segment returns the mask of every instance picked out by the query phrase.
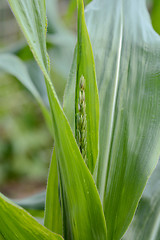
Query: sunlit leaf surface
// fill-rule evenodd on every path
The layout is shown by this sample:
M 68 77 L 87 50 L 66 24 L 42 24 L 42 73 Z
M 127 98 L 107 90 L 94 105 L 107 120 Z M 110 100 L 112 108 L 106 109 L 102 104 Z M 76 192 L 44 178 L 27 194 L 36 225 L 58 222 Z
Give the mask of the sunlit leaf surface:
M 86 10 L 87 25 L 93 49 L 96 65 L 97 80 L 100 100 L 100 122 L 99 145 L 99 157 L 94 174 L 96 182 L 100 195 L 105 215 L 108 232 L 107 240 L 117 240 L 121 238 L 130 223 L 146 183 L 153 170 L 157 163 L 160 152 L 160 52 L 160 37 L 153 31 L 145 3 L 145 1 L 119 0 L 96 0 L 89 4 Z M 54 124 L 54 132 L 56 147 L 56 153 L 60 175 L 63 204 L 66 214 L 66 222 L 68 219 L 68 232 L 64 232 L 67 239 L 84 239 L 84 235 L 89 239 L 106 239 L 106 232 L 98 196 L 92 179 L 84 163 L 74 139 L 68 123 L 57 101 L 54 91 L 51 86 L 48 74 L 48 61 L 45 44 L 45 24 L 44 1 L 23 1 L 21 2 L 10 0 L 10 4 L 25 35 L 29 43 L 34 55 L 46 78 L 46 82 L 50 101 Z M 97 232 L 90 232 L 91 228 Z M 82 213 L 86 215 L 82 219 Z M 95 219 L 99 223 L 95 225 Z M 89 188 L 89 195 L 86 194 Z M 80 202 L 81 204 L 81 214 L 80 211 Z M 96 212 L 94 211 L 97 203 Z M 82 183 L 85 180 L 86 185 Z M 36 11 L 32 10 L 36 7 Z M 75 211 L 75 206 L 78 206 Z
M 160 152 L 160 57 L 160 38 L 154 31 L 151 25 L 148 12 L 144 1 L 120 0 L 113 0 L 112 2 L 108 0 L 95 0 L 89 5 L 86 11 L 87 24 L 95 58 L 100 101 L 100 146 L 98 167 L 96 180 L 104 210 L 108 232 L 108 240 L 112 239 L 116 240 L 120 239 L 127 228 L 132 218 L 139 200 L 148 178 L 151 174 L 158 160 Z
M 56 158 L 55 149 L 54 149 L 50 166 L 48 180 L 46 194 L 46 203 L 45 212 L 44 225 L 49 229 L 59 234 L 62 234 L 62 217 L 60 205 L 60 198 L 58 188 L 58 175 L 57 162 Z
M 66 239 L 86 239 L 84 238 L 99 240 L 106 239 L 106 227 L 100 199 L 92 177 L 83 160 L 68 122 L 61 108 L 57 98 L 49 76 L 49 63 L 45 43 L 46 37 L 45 35 L 46 31 L 45 26 L 46 22 L 45 15 L 45 1 L 27 0 L 20 2 L 17 0 L 9 0 L 10 5 L 25 35 L 33 54 L 45 76 L 49 100 L 52 114 L 53 124 L 53 129 L 55 144 L 56 156 L 58 160 L 58 165 L 60 176 L 62 192 L 62 196 L 63 198 L 67 222 L 70 227 L 65 234 Z M 31 25 L 32 21 L 34 24 Z
M 159 162 L 148 182 L 137 209 L 136 214 L 129 228 L 123 238 L 123 240 L 143 240 L 141 239 L 150 240 L 159 240 L 160 236 L 160 159 Z
M 41 225 L 23 209 L 15 205 L 1 194 L 0 195 L 0 238 L 2 234 L 2 239 L 9 240 L 15 240 L 19 239 L 26 240 L 63 240 L 61 239 L 63 238 L 58 235 L 53 233 Z
M 96 78 L 95 67 L 92 49 L 87 30 L 85 22 L 83 1 L 79 0 L 77 3 L 78 11 L 78 27 L 77 56 L 77 69 L 76 92 L 76 116 L 75 114 L 76 120 L 76 137 L 79 144 L 79 141 L 82 149 L 82 156 L 86 154 L 86 162 L 92 174 L 97 160 L 98 154 L 98 145 L 99 123 L 99 101 L 97 85 Z M 79 134 L 79 122 L 83 124 L 82 128 L 82 132 L 85 132 L 84 134 L 82 133 Z M 86 147 L 86 153 L 83 154 L 83 150 L 85 152 Z M 87 134 L 85 138 L 85 133 Z

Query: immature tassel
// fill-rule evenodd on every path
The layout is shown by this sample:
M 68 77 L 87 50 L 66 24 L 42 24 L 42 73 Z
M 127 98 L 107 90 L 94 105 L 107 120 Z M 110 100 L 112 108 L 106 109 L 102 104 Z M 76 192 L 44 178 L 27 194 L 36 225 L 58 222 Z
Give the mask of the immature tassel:
M 80 79 L 79 88 L 78 108 L 77 119 L 77 142 L 83 158 L 86 162 L 87 158 L 87 153 L 86 155 L 87 149 L 87 128 L 86 111 L 85 93 L 85 80 L 83 74 Z

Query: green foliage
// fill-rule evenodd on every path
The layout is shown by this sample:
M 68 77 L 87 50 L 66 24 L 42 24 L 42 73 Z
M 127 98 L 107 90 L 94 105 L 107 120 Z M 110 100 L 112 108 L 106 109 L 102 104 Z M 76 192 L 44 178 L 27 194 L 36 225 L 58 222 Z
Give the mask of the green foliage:
M 86 162 L 89 169 L 92 174 L 97 160 L 98 154 L 98 143 L 99 121 L 99 99 L 96 78 L 95 67 L 92 49 L 87 30 L 85 23 L 84 13 L 84 9 L 82 1 L 78 1 L 78 20 L 77 27 L 78 31 L 77 52 L 77 70 L 76 68 L 77 76 L 76 82 L 75 99 L 75 119 L 76 127 L 75 125 L 76 132 L 75 130 L 75 135 L 77 138 L 77 131 L 78 127 L 77 123 L 78 121 L 79 107 L 79 94 L 81 91 L 80 87 L 81 83 L 80 82 L 83 77 L 84 79 L 85 97 L 84 101 L 86 106 L 86 130 L 85 128 L 86 134 Z M 84 116 L 79 116 L 82 118 Z
M 100 122 L 99 159 L 98 168 L 96 172 L 96 181 L 103 205 L 108 231 L 108 239 L 120 239 L 130 223 L 146 183 L 153 170 L 157 163 L 159 157 L 160 141 L 159 143 L 160 116 L 159 105 L 158 105 L 160 93 L 158 72 L 160 68 L 159 61 L 160 54 L 159 43 L 159 38 L 152 28 L 146 7 L 143 1 L 113 1 L 109 5 L 109 1 L 95 1 L 92 7 L 88 7 L 86 13 L 87 22 L 95 59 L 98 87 L 99 87 L 100 109 Z M 133 27 L 132 31 L 129 30 Z
M 6 74 L 0 76 L 0 100 L 1 104 L 0 111 L 0 161 L 1 165 L 0 170 L 0 183 L 13 179 L 13 178 L 19 181 L 22 178 L 34 180 L 39 179 L 44 182 L 46 181 L 49 162 L 53 144 L 44 122 L 43 117 L 37 104 L 29 93 L 12 78 Z M 47 44 L 51 60 L 52 67 L 51 76 L 57 95 L 62 103 L 64 88 L 68 75 L 72 59 L 73 50 L 73 46 L 75 43 L 75 38 L 74 34 L 67 30 L 63 25 L 58 13 L 58 7 L 56 1 L 48 0 L 46 1 L 47 9 L 48 27 L 47 34 Z M 29 48 L 23 39 L 0 50 L 0 71 L 11 74 L 16 77 L 19 81 L 24 80 L 24 86 L 29 85 L 29 78 L 41 99 L 47 108 L 49 107 L 46 88 L 45 86 L 43 74 L 37 65 Z M 2 20 L 5 15 L 6 17 L 6 12 L 2 12 Z M 23 69 L 24 73 L 18 70 Z M 6 0 L 1 1 L 5 3 Z
M 47 174 L 50 156 L 52 149 L 53 144 L 52 139 L 47 128 L 44 124 L 43 117 L 37 103 L 27 91 L 21 86 L 17 80 L 12 77 L 8 75 L 4 75 L 0 77 L 0 147 L 0 187 L 4 189 L 3 191 L 10 185 L 10 181 L 14 180 L 18 181 L 25 178 L 27 182 L 39 179 L 41 183 L 45 182 Z M 16 195 L 11 187 L 11 195 Z
M 59 199 L 58 182 L 58 177 L 57 164 L 55 151 L 53 151 L 53 153 L 50 168 L 49 172 L 47 188 L 46 201 L 46 206 L 45 213 L 44 224 L 46 227 L 54 232 L 61 234 L 62 234 L 62 217 Z
M 123 240 L 132 240 L 136 239 L 139 240 L 143 239 L 148 240 L 159 240 L 160 232 L 160 183 L 160 179 L 159 175 L 160 171 L 160 160 L 159 162 L 148 182 L 142 197 L 139 204 L 136 214 L 129 228 L 124 236 Z
M 153 6 L 151 12 L 151 18 L 153 26 L 155 30 L 159 35 L 160 33 L 160 23 L 159 25 L 160 19 L 160 1 L 156 0 L 153 0 Z
M 51 232 L 41 225 L 25 211 L 11 202 L 11 201 L 6 198 L 1 194 L 0 195 L 0 212 L 1 216 L 0 221 L 0 234 L 1 234 L 3 238 L 2 239 L 8 240 L 12 239 L 15 240 L 19 239 L 38 240 L 42 240 L 49 239 L 58 240 L 63 239 L 59 236 Z
M 46 45 L 46 18 L 45 1 L 31 0 L 8 0 L 11 8 L 28 42 L 30 48 L 44 76 L 50 107 L 50 113 L 38 94 L 34 87 L 26 85 L 42 106 L 43 113 L 48 115 L 50 129 L 54 138 L 55 147 L 53 153 L 48 180 L 45 209 L 45 226 L 52 231 L 61 234 L 67 240 L 96 239 L 103 240 L 120 240 L 129 226 L 133 217 L 145 186 L 157 163 L 160 152 L 160 111 L 159 107 L 160 97 L 160 65 L 159 61 L 160 55 L 160 38 L 153 30 L 144 1 L 120 0 L 95 0 L 86 7 L 86 24 L 85 21 L 83 1 L 77 0 L 78 14 L 78 34 L 74 57 L 69 78 L 64 97 L 63 110 L 60 104 L 50 77 L 50 65 Z M 159 214 L 155 214 L 159 206 L 159 192 L 153 195 L 152 187 L 148 185 L 140 203 L 136 216 L 123 239 L 140 239 L 144 238 L 150 240 L 159 236 Z M 12 224 L 13 218 L 22 219 L 16 206 L 12 205 L 2 195 L 1 199 L 2 207 L 0 213 L 8 223 Z M 158 204 L 150 211 L 150 215 L 155 222 L 152 226 L 147 219 L 141 233 L 140 223 L 144 218 L 148 205 L 142 203 L 145 198 Z M 14 228 L 18 229 L 19 236 L 23 236 L 23 239 L 29 239 L 31 226 L 27 232 L 16 220 Z M 8 229 L 0 228 L 1 235 L 5 237 L 11 236 L 12 232 Z M 20 213 L 26 216 L 26 224 L 30 224 L 33 220 L 24 210 L 20 209 Z M 157 188 L 157 173 L 151 177 L 151 184 L 155 185 L 155 192 Z M 24 76 L 21 81 L 21 75 L 17 76 L 21 82 L 28 76 L 26 70 L 22 69 Z M 43 238 L 43 233 L 37 228 L 39 239 Z M 16 75 L 9 67 L 7 71 L 14 75 Z M 28 79 L 25 84 L 32 83 Z M 11 216 L 7 215 L 10 210 Z M 148 224 L 153 227 L 148 228 Z

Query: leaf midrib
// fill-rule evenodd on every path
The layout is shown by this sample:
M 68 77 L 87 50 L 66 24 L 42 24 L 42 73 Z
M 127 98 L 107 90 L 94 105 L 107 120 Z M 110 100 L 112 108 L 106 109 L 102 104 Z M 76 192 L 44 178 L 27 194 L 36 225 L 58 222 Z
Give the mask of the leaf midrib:
M 122 46 L 123 36 L 123 19 L 122 12 L 123 14 L 122 8 L 123 10 L 122 0 L 121 3 L 121 7 L 120 24 L 120 33 L 119 42 L 117 59 L 117 63 L 116 72 L 114 89 L 113 93 L 113 100 L 111 116 L 111 124 L 109 130 L 109 142 L 106 155 L 105 161 L 106 165 L 105 168 L 105 172 L 104 181 L 102 181 L 102 183 L 100 191 L 100 196 L 102 200 L 102 205 L 104 201 L 104 196 L 105 190 L 107 187 L 108 178 L 109 174 L 111 161 L 110 156 L 110 151 L 112 143 L 113 135 L 114 131 L 115 113 L 117 97 L 119 82 L 120 69 L 121 61 Z

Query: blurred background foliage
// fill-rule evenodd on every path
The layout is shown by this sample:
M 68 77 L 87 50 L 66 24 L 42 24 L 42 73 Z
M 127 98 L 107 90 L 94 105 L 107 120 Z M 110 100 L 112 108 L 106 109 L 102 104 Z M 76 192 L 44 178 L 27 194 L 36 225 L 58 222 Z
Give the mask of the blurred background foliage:
M 46 184 L 47 174 L 53 146 L 53 140 L 47 127 L 39 106 L 36 101 L 26 88 L 15 78 L 6 73 L 0 69 L 0 158 L 0 191 L 11 197 L 21 197 L 38 190 L 44 189 Z M 76 30 L 76 0 L 46 0 L 47 6 L 48 28 L 47 37 L 47 41 L 51 64 L 51 75 L 58 97 L 62 104 L 65 86 L 69 73 L 72 61 L 73 53 L 76 40 L 75 34 Z M 42 74 L 37 66 L 12 13 L 9 8 L 6 0 L 0 0 L 0 54 L 6 53 L 10 53 L 15 55 L 24 61 L 33 82 L 44 101 L 47 106 L 48 104 L 45 87 Z M 160 0 L 147 0 L 149 10 L 155 30 L 160 33 Z M 88 4 L 91 0 L 86 0 L 84 4 Z
M 27 89 L 25 89 L 17 79 L 7 74 L 1 69 L 0 74 L 0 190 L 8 195 L 12 197 L 19 197 L 19 192 L 24 196 L 36 190 L 44 188 L 46 184 L 47 174 L 53 146 L 53 140 L 45 122 L 39 106 Z M 60 2 L 54 0 L 52 1 L 47 1 L 48 25 L 48 46 L 51 63 L 51 74 L 54 81 L 54 85 L 60 100 L 62 102 L 65 85 L 69 73 L 75 42 L 75 37 L 73 33 L 64 26 L 62 18 L 67 8 L 67 2 L 62 1 Z M 32 55 L 17 24 L 15 19 L 10 10 L 6 0 L 0 0 L 0 54 L 7 53 L 11 53 L 17 56 L 24 61 L 28 70 L 29 74 L 47 106 L 48 103 L 45 87 L 43 83 L 43 77 L 37 65 L 33 59 Z M 60 15 L 58 12 L 60 8 Z

